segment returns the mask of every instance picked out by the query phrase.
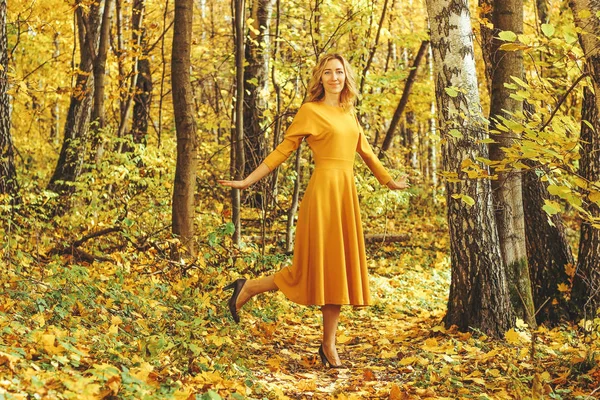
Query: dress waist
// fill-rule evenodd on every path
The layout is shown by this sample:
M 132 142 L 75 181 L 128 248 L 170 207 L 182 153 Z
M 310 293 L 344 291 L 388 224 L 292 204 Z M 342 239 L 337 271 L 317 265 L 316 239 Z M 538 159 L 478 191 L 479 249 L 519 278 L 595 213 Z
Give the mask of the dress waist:
M 333 158 L 319 158 L 315 160 L 315 170 L 320 169 L 341 169 L 353 171 L 354 160 L 350 160 Z

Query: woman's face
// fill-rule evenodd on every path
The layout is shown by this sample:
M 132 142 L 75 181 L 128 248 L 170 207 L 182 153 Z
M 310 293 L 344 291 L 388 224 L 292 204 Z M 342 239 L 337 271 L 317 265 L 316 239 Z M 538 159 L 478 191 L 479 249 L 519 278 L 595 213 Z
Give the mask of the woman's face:
M 326 93 L 339 96 L 343 89 L 345 84 L 345 71 L 343 65 L 340 60 L 336 59 L 331 59 L 326 63 L 321 77 L 321 81 L 323 85 L 324 89 Z

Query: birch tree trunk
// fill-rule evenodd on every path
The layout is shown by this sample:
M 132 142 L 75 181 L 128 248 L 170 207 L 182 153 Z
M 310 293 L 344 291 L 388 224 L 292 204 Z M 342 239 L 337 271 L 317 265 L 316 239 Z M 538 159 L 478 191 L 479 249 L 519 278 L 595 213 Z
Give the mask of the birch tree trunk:
M 590 122 L 595 127 L 593 131 L 582 122 L 580 156 L 580 175 L 591 182 L 597 182 L 600 178 L 600 122 L 598 118 L 600 114 L 600 52 L 600 22 L 597 17 L 600 12 L 600 2 L 596 0 L 571 0 L 569 3 L 575 17 L 575 25 L 584 32 L 579 38 L 586 58 L 586 68 L 590 75 L 595 96 L 588 89 L 584 94 L 584 100 L 582 114 L 582 119 Z M 597 314 L 600 303 L 600 230 L 594 227 L 589 223 L 584 221 L 581 226 L 579 252 L 576 275 L 574 279 L 571 299 L 574 311 L 578 318 L 593 319 Z M 587 210 L 595 218 L 600 217 L 600 207 L 594 201 L 588 201 L 586 205 Z
M 512 305 L 516 315 L 532 327 L 536 326 L 535 315 L 526 247 L 525 228 L 523 210 L 522 183 L 520 171 L 513 170 L 509 167 L 495 170 L 497 177 L 492 183 L 496 221 L 500 240 L 500 247 L 507 273 Z M 490 118 L 493 130 L 502 121 L 498 118 L 512 119 L 511 115 L 520 115 L 523 110 L 523 102 L 510 97 L 510 91 L 504 86 L 512 82 L 511 76 L 523 79 L 523 55 L 521 51 L 504 51 L 500 49 L 501 41 L 493 39 L 491 49 L 490 60 L 492 64 Z M 518 0 L 494 1 L 492 14 L 495 34 L 501 31 L 511 31 L 520 35 L 523 31 L 523 0 Z M 490 144 L 490 159 L 501 164 L 506 156 L 502 148 L 510 148 L 519 136 L 509 131 L 491 137 L 496 141 Z
M 194 117 L 194 105 L 192 88 L 190 80 L 192 33 L 193 9 L 194 5 L 193 0 L 175 0 L 174 29 L 172 51 L 172 86 L 173 104 L 177 138 L 177 158 L 172 207 L 172 233 L 179 235 L 181 242 L 187 249 L 189 255 L 195 255 L 194 234 L 194 221 L 197 145 L 196 127 Z
M 10 99 L 8 93 L 8 78 L 7 74 L 8 68 L 8 48 L 6 28 L 7 0 L 0 0 L 0 194 L 8 194 L 16 198 L 18 192 L 18 188 L 14 158 L 14 149 L 10 130 L 11 126 L 11 116 Z
M 442 148 L 443 168 L 448 177 L 446 184 L 451 255 L 451 282 L 447 313 L 444 319 L 446 326 L 456 325 L 463 331 L 475 328 L 495 337 L 500 337 L 514 324 L 514 314 L 510 301 L 506 276 L 499 245 L 499 240 L 493 212 L 491 185 L 488 179 L 469 179 L 462 170 L 463 163 L 476 162 L 475 157 L 489 158 L 487 148 L 479 141 L 486 138 L 485 125 L 481 112 L 473 47 L 473 39 L 468 2 L 464 0 L 426 0 L 430 18 L 431 40 L 435 69 L 436 94 L 440 135 L 445 139 Z M 478 165 L 485 171 L 485 165 Z
M 63 194 L 73 193 L 74 188 L 73 184 L 82 172 L 84 162 L 87 158 L 89 145 L 89 125 L 93 102 L 94 88 L 94 81 L 93 66 L 98 50 L 102 12 L 102 3 L 95 3 L 88 4 L 82 0 L 78 0 L 75 11 L 76 15 L 79 44 L 80 60 L 76 82 L 71 95 L 70 104 L 66 121 L 63 142 L 56 168 L 49 182 L 48 189 Z

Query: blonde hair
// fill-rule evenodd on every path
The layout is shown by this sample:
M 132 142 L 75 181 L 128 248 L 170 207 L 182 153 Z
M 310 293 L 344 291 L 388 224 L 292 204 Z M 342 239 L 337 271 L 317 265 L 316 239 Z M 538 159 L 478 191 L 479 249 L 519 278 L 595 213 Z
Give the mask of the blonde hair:
M 311 78 L 308 84 L 306 102 L 317 102 L 323 100 L 325 93 L 324 87 L 321 82 L 321 78 L 325 69 L 326 64 L 330 61 L 336 59 L 341 62 L 345 73 L 345 80 L 344 87 L 340 94 L 340 104 L 345 110 L 354 111 L 354 106 L 355 102 L 358 97 L 358 91 L 356 87 L 356 82 L 355 75 L 349 63 L 342 55 L 335 53 L 322 55 L 317 64 L 313 69 Z

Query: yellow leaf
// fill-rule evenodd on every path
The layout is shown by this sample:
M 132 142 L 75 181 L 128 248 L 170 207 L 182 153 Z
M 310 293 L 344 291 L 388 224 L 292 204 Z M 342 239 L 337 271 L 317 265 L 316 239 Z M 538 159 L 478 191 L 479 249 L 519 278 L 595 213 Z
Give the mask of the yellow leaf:
M 53 334 L 43 334 L 41 337 L 41 341 L 42 347 L 48 354 L 52 355 L 56 355 L 61 353 L 65 351 L 65 349 L 60 345 L 56 346 L 55 344 L 56 340 L 56 336 Z
M 515 344 L 520 342 L 520 337 L 518 333 L 512 328 L 510 330 L 505 333 L 505 339 L 510 343 Z
M 412 364 L 417 361 L 417 357 L 411 356 L 412 357 L 407 357 L 403 358 L 400 362 L 400 365 L 405 366 L 411 365 Z
M 569 291 L 569 287 L 568 285 L 564 283 L 561 283 L 557 285 L 558 290 L 561 292 L 567 292 Z

